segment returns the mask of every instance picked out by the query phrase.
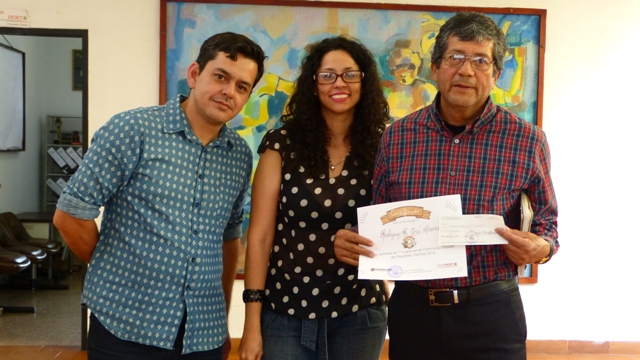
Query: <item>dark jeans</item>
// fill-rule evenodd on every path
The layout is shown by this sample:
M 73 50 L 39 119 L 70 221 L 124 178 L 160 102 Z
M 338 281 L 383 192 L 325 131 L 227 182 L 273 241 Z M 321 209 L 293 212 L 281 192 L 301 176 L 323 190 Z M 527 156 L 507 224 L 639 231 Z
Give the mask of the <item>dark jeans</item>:
M 222 360 L 222 346 L 213 350 L 182 355 L 182 345 L 186 318 L 183 319 L 174 347 L 174 349 L 170 350 L 138 343 L 121 339 L 110 333 L 92 313 L 90 319 L 90 326 L 88 336 L 88 360 L 171 360 L 175 359 L 196 360 Z
M 262 360 L 379 360 L 386 333 L 386 310 L 384 306 L 371 306 L 359 310 L 355 313 L 344 315 L 336 318 L 324 319 L 298 319 L 290 315 L 278 313 L 264 307 L 261 316 L 264 354 Z
M 518 287 L 492 295 L 472 300 L 468 302 L 438 307 L 430 306 L 428 298 L 419 295 L 406 287 L 416 285 L 396 285 L 389 303 L 388 319 L 389 341 L 389 360 L 526 360 L 526 320 Z

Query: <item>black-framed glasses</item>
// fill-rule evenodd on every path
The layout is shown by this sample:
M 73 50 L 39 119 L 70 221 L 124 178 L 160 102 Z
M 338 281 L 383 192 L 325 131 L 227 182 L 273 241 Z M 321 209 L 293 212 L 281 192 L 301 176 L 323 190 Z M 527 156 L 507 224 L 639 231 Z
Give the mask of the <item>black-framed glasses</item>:
M 479 70 L 488 70 L 495 61 L 492 61 L 482 56 L 468 55 L 453 53 L 452 54 L 446 55 L 443 60 L 446 66 L 453 67 L 460 67 L 468 60 L 473 68 Z
M 364 72 L 360 71 L 348 71 L 340 74 L 329 72 L 319 72 L 313 77 L 317 84 L 332 84 L 336 82 L 338 77 L 341 77 L 345 83 L 357 83 L 361 82 L 364 77 Z

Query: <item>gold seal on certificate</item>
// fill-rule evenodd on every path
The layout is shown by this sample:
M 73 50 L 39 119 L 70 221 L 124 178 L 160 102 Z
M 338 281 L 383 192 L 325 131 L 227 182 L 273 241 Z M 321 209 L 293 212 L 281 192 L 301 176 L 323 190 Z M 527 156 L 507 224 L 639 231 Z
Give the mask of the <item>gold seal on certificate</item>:
M 416 244 L 416 240 L 414 236 L 407 236 L 402 240 L 402 244 L 404 248 L 409 249 L 413 248 Z

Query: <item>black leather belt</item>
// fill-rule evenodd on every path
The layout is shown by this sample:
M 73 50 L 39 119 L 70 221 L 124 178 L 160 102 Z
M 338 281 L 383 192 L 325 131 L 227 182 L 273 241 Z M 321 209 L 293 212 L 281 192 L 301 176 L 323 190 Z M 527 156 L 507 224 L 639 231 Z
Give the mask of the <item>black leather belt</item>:
M 406 282 L 396 282 L 395 285 L 407 290 L 412 293 L 425 298 L 428 302 L 430 306 L 448 306 L 488 296 L 511 289 L 518 286 L 518 278 L 511 278 L 513 279 L 501 280 L 479 285 L 452 289 L 447 288 L 441 289 L 426 288 L 421 286 Z

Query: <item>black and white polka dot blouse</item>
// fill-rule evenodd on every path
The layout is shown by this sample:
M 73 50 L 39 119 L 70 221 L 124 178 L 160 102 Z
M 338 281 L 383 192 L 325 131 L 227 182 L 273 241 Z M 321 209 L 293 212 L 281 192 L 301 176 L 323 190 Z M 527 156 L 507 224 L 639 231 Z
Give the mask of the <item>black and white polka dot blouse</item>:
M 357 207 L 369 205 L 371 201 L 371 179 L 369 174 L 364 182 L 356 178 L 353 160 L 347 155 L 341 175 L 329 179 L 328 172 L 318 178 L 308 178 L 304 169 L 294 164 L 286 130 L 275 129 L 266 133 L 258 150 L 261 155 L 266 149 L 276 150 L 282 157 L 281 191 L 276 220 L 276 229 L 267 277 L 265 306 L 270 306 L 275 311 L 292 315 L 298 318 L 334 318 L 373 305 L 383 305 L 385 301 L 382 281 L 358 280 L 356 267 L 342 263 L 335 256 L 333 242 L 336 232 L 340 229 L 349 229 L 357 225 Z

